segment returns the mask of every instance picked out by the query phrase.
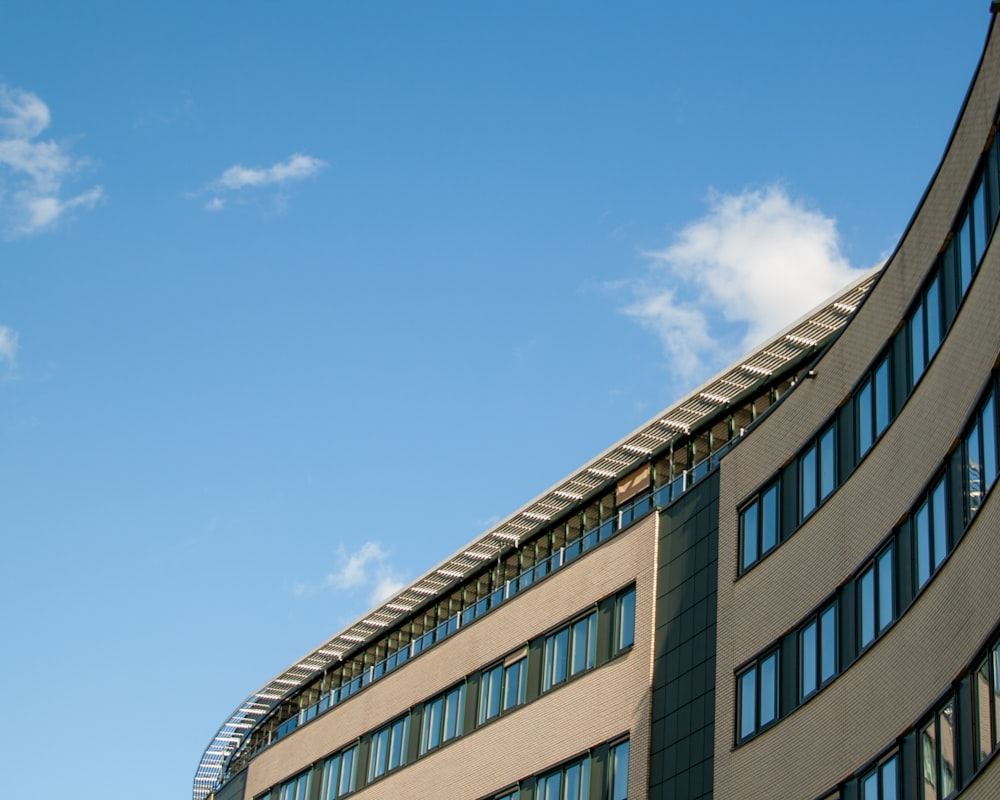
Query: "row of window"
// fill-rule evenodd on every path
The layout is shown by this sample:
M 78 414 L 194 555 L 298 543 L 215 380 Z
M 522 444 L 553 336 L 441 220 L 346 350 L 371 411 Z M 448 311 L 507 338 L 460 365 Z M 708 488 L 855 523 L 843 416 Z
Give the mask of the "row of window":
M 936 354 L 975 275 L 996 226 L 1000 205 L 1000 139 L 994 137 L 947 243 L 916 298 L 899 332 L 862 378 L 850 399 L 824 428 L 808 442 L 796 459 L 743 506 L 740 513 L 740 572 L 746 571 L 793 533 L 837 488 L 850 470 L 857 466 L 894 418 Z M 995 430 L 987 431 L 982 453 L 996 445 Z
M 536 776 L 521 781 L 517 787 L 505 790 L 502 794 L 493 796 L 489 800 L 526 800 L 529 796 L 535 800 L 591 800 L 596 797 L 602 800 L 628 800 L 629 739 L 625 739 L 608 745 L 595 748 L 586 754 Z
M 878 639 L 930 581 L 973 518 L 1000 471 L 1000 448 L 997 441 L 998 377 L 992 374 L 958 448 L 947 458 L 945 468 L 883 544 L 835 594 L 796 628 L 737 674 L 738 710 L 737 741 L 745 741 L 795 709 L 837 676 Z
M 948 800 L 965 788 L 998 749 L 998 702 L 1000 698 L 1000 641 L 995 641 L 973 662 L 973 666 L 955 681 L 947 693 L 880 757 L 826 795 L 823 800 L 857 797 L 861 800 L 899 800 L 916 796 L 924 800 Z
M 577 675 L 595 668 L 630 649 L 634 642 L 635 610 L 635 590 L 633 586 L 597 603 L 595 607 L 552 632 L 537 638 L 510 654 L 503 660 L 474 674 L 360 739 L 358 743 L 329 757 L 322 765 L 320 800 L 334 800 L 360 788 L 359 777 L 363 775 L 365 785 L 437 749 L 444 744 L 557 687 Z M 265 796 L 269 800 L 309 800 L 313 770 L 308 770 L 285 782 Z

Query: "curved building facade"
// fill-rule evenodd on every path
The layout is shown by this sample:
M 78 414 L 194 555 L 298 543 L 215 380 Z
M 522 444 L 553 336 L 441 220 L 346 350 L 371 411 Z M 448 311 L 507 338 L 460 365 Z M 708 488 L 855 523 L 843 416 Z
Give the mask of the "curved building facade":
M 1000 253 L 992 242 L 1000 213 L 1000 36 L 994 24 L 946 152 L 896 251 L 880 271 L 859 281 L 587 463 L 250 694 L 219 727 L 194 775 L 193 800 L 320 800 L 406 797 L 475 800 L 624 800 L 630 798 L 775 798 L 897 800 L 1000 797 L 1000 601 L 1000 508 L 991 493 L 1000 470 Z

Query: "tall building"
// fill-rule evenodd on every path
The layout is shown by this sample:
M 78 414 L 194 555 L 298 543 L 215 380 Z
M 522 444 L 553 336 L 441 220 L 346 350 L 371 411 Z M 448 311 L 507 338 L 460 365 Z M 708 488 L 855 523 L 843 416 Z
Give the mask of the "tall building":
M 990 495 L 1000 469 L 998 430 L 1000 347 L 1000 252 L 990 246 L 1000 213 L 1000 38 L 993 18 L 981 60 L 943 158 L 896 251 L 881 270 L 857 283 L 584 465 L 251 694 L 227 719 L 209 745 L 194 776 L 194 800 L 331 800 L 338 797 L 491 800 L 609 800 L 667 798 L 902 800 L 1000 797 L 1000 508 Z

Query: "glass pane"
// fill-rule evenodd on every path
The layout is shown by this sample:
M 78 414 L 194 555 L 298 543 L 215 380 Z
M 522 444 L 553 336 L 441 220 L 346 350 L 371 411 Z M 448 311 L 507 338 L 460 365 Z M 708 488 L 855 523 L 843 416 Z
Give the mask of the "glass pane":
M 954 721 L 954 703 L 950 702 L 938 713 L 940 752 L 939 768 L 940 780 L 940 797 L 948 797 L 953 793 L 956 787 L 956 763 Z
M 962 223 L 959 235 L 959 247 L 960 269 L 959 273 L 961 294 L 964 295 L 971 281 L 973 269 L 973 256 L 971 234 L 971 214 L 967 214 Z
M 546 667 L 545 688 L 548 689 L 564 681 L 567 676 L 567 666 L 569 629 L 566 628 L 549 637 L 546 641 Z
M 914 522 L 914 527 L 917 557 L 917 580 L 918 586 L 923 586 L 929 579 L 931 572 L 931 553 L 930 514 L 927 501 L 925 502 L 917 512 Z
M 510 665 L 505 670 L 504 685 L 504 696 L 503 709 L 505 710 L 524 703 L 524 673 L 525 659 L 522 658 Z
M 860 638 L 861 646 L 865 647 L 875 638 L 876 632 L 875 579 L 875 569 L 873 565 L 862 574 L 858 582 L 860 617 Z
M 800 653 L 801 665 L 800 669 L 801 679 L 801 696 L 806 697 L 815 691 L 817 687 L 817 624 L 814 620 L 800 632 Z
M 859 455 L 867 452 L 874 440 L 874 421 L 872 415 L 873 408 L 872 395 L 872 384 L 869 379 L 862 387 L 857 394 L 856 399 L 858 434 Z
M 612 767 L 611 790 L 610 800 L 627 800 L 628 792 L 628 773 L 629 751 L 629 742 L 625 741 L 613 748 L 611 756 Z
M 982 459 L 983 469 L 983 487 L 984 493 L 990 488 L 997 478 L 998 470 L 996 429 L 995 405 L 992 395 L 984 406 L 981 418 L 983 437 Z
M 631 590 L 619 598 L 618 605 L 618 626 L 617 649 L 620 651 L 633 645 L 634 641 L 635 607 L 635 590 Z
M 921 751 L 923 786 L 923 797 L 927 800 L 937 800 L 936 761 L 936 741 L 934 725 L 932 721 L 922 732 L 920 737 L 921 745 Z
M 988 660 L 982 663 L 976 673 L 975 684 L 975 704 L 976 712 L 975 716 L 977 748 L 977 766 L 983 763 L 986 757 L 992 752 L 993 740 L 991 728 L 992 716 L 990 707 L 991 693 L 989 671 L 989 664 Z
M 914 311 L 910 326 L 910 340 L 912 380 L 915 385 L 923 371 L 926 364 L 924 334 L 924 308 L 921 304 Z
M 880 769 L 881 777 L 881 787 L 882 789 L 881 800 L 898 800 L 899 794 L 897 784 L 898 760 L 896 756 L 894 756 L 884 763 Z
M 862 792 L 862 800 L 879 800 L 879 775 L 877 769 L 862 778 L 861 784 Z
M 894 584 L 893 549 L 891 545 L 879 558 L 877 564 L 878 574 L 879 612 L 878 617 L 879 631 L 884 630 L 894 619 Z
M 579 764 L 574 764 L 566 769 L 565 776 L 565 789 L 564 796 L 565 800 L 581 800 L 582 792 L 582 766 Z
M 836 674 L 836 655 L 837 651 L 836 642 L 837 627 L 836 622 L 836 606 L 831 606 L 822 613 L 820 621 L 821 629 L 821 681 L 827 681 Z
M 973 235 L 974 261 L 977 267 L 985 251 L 986 235 L 986 220 L 985 181 L 982 181 L 972 202 L 973 228 Z
M 927 355 L 928 361 L 936 353 L 941 341 L 940 288 L 940 278 L 935 278 L 928 288 L 926 297 L 927 329 Z
M 1000 742 L 1000 644 L 991 652 L 992 670 L 992 676 L 991 676 L 993 692 L 993 746 L 995 749 Z
M 777 716 L 777 654 L 772 654 L 761 661 L 760 668 L 760 722 L 762 726 L 772 722 Z
M 820 442 L 820 455 L 821 459 L 820 472 L 820 499 L 826 498 L 833 490 L 836 484 L 835 443 L 835 427 L 831 427 L 823 435 Z
M 542 778 L 539 783 L 539 800 L 562 800 L 561 795 L 561 791 L 562 775 L 560 771 L 551 775 Z
M 877 367 L 875 375 L 875 433 L 877 437 L 889 424 L 891 412 L 891 394 L 889 382 L 889 368 L 888 357 Z
M 776 546 L 778 531 L 778 488 L 776 484 L 765 490 L 761 500 L 761 553 L 766 552 Z
M 932 510 L 933 514 L 932 531 L 934 546 L 934 567 L 937 568 L 942 563 L 948 552 L 948 529 L 946 513 L 945 490 L 944 480 L 940 480 L 932 491 Z
M 425 703 L 422 727 L 423 731 L 421 743 L 421 751 L 425 752 L 438 746 L 440 742 L 441 721 L 443 702 L 443 698 L 439 698 L 426 704 Z
M 817 466 L 816 459 L 816 444 L 802 455 L 800 466 L 800 475 L 802 506 L 801 516 L 803 519 L 814 510 L 817 504 L 816 483 L 817 478 L 816 473 Z
M 356 747 L 353 747 L 343 753 L 341 766 L 340 793 L 341 795 L 355 790 L 355 785 Z
M 756 668 L 752 668 L 740 676 L 739 682 L 740 692 L 740 722 L 739 727 L 741 739 L 750 735 L 756 730 Z
M 454 738 L 462 733 L 462 712 L 464 705 L 465 688 L 463 686 L 448 693 L 445 699 L 443 742 Z
M 758 526 L 759 500 L 755 502 L 745 509 L 741 515 L 741 523 L 743 552 L 742 563 L 743 569 L 747 568 L 758 560 Z
M 321 789 L 320 800 L 335 800 L 338 795 L 338 784 L 341 758 L 339 754 L 326 760 L 324 764 Z
M 497 666 L 483 673 L 482 683 L 480 693 L 480 709 L 479 720 L 483 722 L 496 716 L 500 709 L 500 684 L 502 673 L 502 664 Z M 548 647 L 545 654 L 548 658 Z M 548 677 L 548 668 L 545 675 Z
M 965 442 L 966 458 L 965 468 L 966 500 L 967 509 L 970 516 L 976 512 L 981 504 L 983 495 L 982 480 L 982 461 L 980 449 L 980 428 L 977 422 L 968 435 Z
M 571 643 L 572 651 L 570 674 L 575 675 L 587 668 L 587 657 L 589 652 L 588 619 L 586 618 L 577 622 L 572 625 L 572 639 Z

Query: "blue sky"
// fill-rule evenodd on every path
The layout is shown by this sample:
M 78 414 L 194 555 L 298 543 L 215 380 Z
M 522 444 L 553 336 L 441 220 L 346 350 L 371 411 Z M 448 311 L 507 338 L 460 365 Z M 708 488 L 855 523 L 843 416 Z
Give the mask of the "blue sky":
M 29 795 L 42 781 L 50 796 L 186 798 L 204 745 L 236 704 L 273 674 L 614 441 L 891 251 L 939 161 L 990 23 L 987 0 L 812 3 L 328 3 L 324 4 L 60 2 L 6 0 L 0 14 L 0 525 L 5 542 L 0 607 L 6 718 L 0 732 L 10 794 Z

